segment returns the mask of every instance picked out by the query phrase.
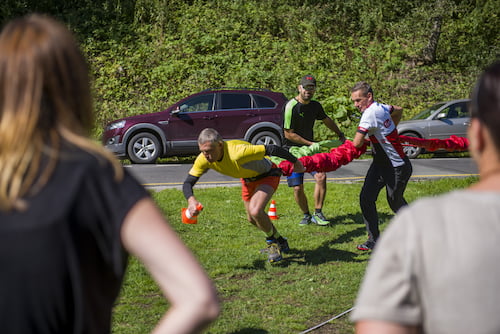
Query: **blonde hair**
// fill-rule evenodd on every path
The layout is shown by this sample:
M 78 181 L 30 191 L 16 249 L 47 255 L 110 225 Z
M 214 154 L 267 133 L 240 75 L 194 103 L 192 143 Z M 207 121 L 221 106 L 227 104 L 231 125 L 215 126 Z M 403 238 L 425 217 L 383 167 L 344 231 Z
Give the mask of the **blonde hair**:
M 0 35 L 0 206 L 0 210 L 22 209 L 25 205 L 23 198 L 34 193 L 47 182 L 57 163 L 62 143 L 68 142 L 101 157 L 105 157 L 114 164 L 117 177 L 121 177 L 120 165 L 112 155 L 90 139 L 89 135 L 93 125 L 93 110 L 87 64 L 73 36 L 65 26 L 49 17 L 38 15 L 31 15 L 11 21 L 5 26 Z

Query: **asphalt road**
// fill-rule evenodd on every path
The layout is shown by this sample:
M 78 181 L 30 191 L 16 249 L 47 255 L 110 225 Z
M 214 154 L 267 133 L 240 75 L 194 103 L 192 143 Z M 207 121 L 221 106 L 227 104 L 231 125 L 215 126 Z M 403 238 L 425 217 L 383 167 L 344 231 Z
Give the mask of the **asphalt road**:
M 160 190 L 168 188 L 174 188 L 181 189 L 184 180 L 192 164 L 158 164 L 156 165 L 126 165 L 125 167 L 148 189 Z M 477 175 L 477 168 L 471 158 L 445 158 L 421 159 L 416 159 L 412 160 L 413 170 L 412 180 L 423 179 L 431 179 L 451 177 L 464 177 Z M 333 172 L 326 173 L 328 182 L 357 182 L 362 181 L 371 162 L 371 159 L 355 160 Z M 235 186 L 240 184 L 239 180 L 225 176 L 210 170 L 201 177 L 196 186 L 199 187 Z M 313 178 L 307 173 L 305 178 L 306 182 L 312 182 Z M 281 183 L 286 183 L 286 178 L 282 177 Z

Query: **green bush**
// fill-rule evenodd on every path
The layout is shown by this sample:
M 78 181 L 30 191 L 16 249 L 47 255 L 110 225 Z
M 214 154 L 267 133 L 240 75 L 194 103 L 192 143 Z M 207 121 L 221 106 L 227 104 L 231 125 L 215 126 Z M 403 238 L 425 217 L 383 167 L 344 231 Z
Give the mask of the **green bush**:
M 356 81 L 367 80 L 374 86 L 377 99 L 405 107 L 405 118 L 410 118 L 426 105 L 442 100 L 466 97 L 482 68 L 500 55 L 500 22 L 497 12 L 498 0 L 467 1 L 439 0 L 426 0 L 418 2 L 399 1 L 261 0 L 190 0 L 71 0 L 60 2 L 49 0 L 4 0 L 0 6 L 0 21 L 5 22 L 11 18 L 31 12 L 48 13 L 64 21 L 75 32 L 90 63 L 94 79 L 97 114 L 95 136 L 99 136 L 105 123 L 115 118 L 142 113 L 159 111 L 183 97 L 207 88 L 222 86 L 267 88 L 283 92 L 289 97 L 295 96 L 298 79 L 306 73 L 314 74 L 318 80 L 317 99 L 324 103 L 329 113 L 336 118 L 346 133 L 353 132 L 356 123 L 349 105 L 349 89 Z M 442 21 L 435 62 L 427 64 L 422 59 L 422 53 L 435 29 L 432 24 L 437 16 Z M 318 135 L 324 137 L 323 130 L 319 126 Z

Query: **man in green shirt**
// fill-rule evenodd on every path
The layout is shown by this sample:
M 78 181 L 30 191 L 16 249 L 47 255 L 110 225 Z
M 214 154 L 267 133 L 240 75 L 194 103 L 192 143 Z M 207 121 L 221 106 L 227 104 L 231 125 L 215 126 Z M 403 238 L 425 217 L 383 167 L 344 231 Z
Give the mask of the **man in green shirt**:
M 284 132 L 285 140 L 284 145 L 286 149 L 292 146 L 311 146 L 314 142 L 314 135 L 313 128 L 316 120 L 320 120 L 331 130 L 337 134 L 343 143 L 345 140 L 345 136 L 331 118 L 327 116 L 321 104 L 317 101 L 312 99 L 316 89 L 316 79 L 311 75 L 305 75 L 300 81 L 298 88 L 298 95 L 286 103 L 284 114 Z M 315 211 L 313 215 L 310 214 L 307 198 L 305 194 L 303 185 L 304 173 L 294 173 L 287 178 L 288 186 L 294 188 L 294 198 L 304 215 L 299 224 L 303 226 L 311 223 L 315 223 L 319 225 L 326 225 L 330 223 L 323 213 L 322 210 L 326 194 L 326 173 L 322 172 L 312 172 L 315 182 L 314 199 Z

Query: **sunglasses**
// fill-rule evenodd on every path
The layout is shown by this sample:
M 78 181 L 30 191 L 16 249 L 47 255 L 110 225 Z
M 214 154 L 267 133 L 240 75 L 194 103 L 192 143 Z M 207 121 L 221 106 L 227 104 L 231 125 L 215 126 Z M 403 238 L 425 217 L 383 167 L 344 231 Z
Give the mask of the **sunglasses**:
M 313 91 L 317 88 L 313 85 L 308 85 L 306 86 L 302 86 L 303 89 L 307 91 Z

